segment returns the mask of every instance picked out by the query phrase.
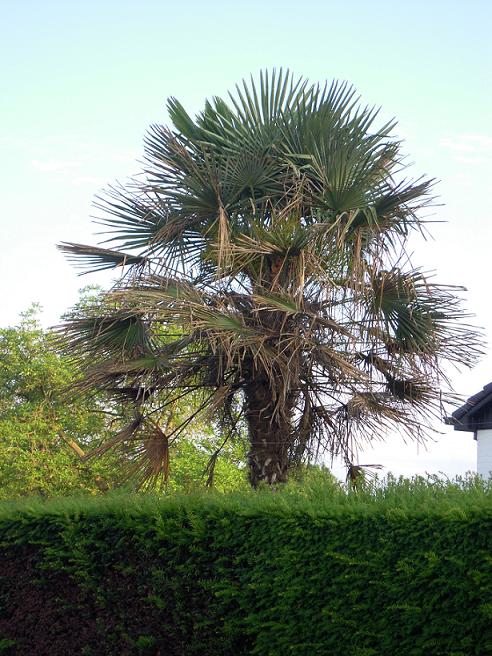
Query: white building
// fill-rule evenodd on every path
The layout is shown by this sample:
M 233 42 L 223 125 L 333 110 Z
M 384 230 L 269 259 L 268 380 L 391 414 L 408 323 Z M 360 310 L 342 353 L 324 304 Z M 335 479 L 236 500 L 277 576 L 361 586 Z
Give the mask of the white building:
M 458 408 L 446 422 L 453 425 L 455 430 L 461 431 L 474 432 L 474 437 L 477 441 L 477 471 L 482 477 L 487 478 L 492 475 L 492 383 L 489 383 L 478 393 L 468 399 L 468 400 L 462 407 Z

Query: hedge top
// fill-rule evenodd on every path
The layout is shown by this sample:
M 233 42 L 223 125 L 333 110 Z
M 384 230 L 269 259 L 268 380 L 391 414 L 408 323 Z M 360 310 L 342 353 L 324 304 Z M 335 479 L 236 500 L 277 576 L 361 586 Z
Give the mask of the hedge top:
M 66 516 L 111 514 L 118 515 L 166 514 L 177 512 L 215 514 L 219 512 L 247 515 L 282 515 L 297 514 L 315 517 L 346 516 L 360 517 L 380 515 L 391 517 L 400 516 L 451 515 L 462 517 L 478 513 L 492 515 L 492 480 L 486 482 L 478 477 L 470 476 L 449 481 L 430 476 L 402 479 L 388 478 L 378 485 L 372 485 L 356 492 L 348 491 L 341 485 L 330 480 L 311 481 L 308 485 L 292 484 L 275 492 L 269 490 L 251 491 L 223 494 L 211 491 L 186 495 L 160 496 L 148 494 L 135 494 L 113 493 L 102 496 L 46 499 L 35 497 L 0 503 L 0 522 L 14 520 L 22 516 Z

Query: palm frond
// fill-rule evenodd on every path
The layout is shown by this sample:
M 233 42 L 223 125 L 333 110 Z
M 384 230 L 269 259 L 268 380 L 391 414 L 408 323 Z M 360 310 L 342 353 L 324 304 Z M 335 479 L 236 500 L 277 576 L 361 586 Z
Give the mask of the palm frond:
M 149 261 L 144 257 L 138 256 L 114 250 L 68 242 L 63 242 L 57 246 L 59 250 L 67 255 L 67 259 L 73 264 L 78 267 L 88 268 L 89 270 L 81 273 L 80 275 L 87 273 L 120 267 L 135 266 L 143 267 Z

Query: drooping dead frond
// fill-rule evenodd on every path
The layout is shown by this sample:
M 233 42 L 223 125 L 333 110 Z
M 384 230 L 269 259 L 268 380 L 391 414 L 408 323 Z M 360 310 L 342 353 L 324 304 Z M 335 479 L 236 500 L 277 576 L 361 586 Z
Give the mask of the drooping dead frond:
M 85 454 L 83 459 L 86 460 L 102 455 L 111 449 L 132 438 L 140 427 L 144 419 L 142 415 L 138 415 L 130 424 L 119 431 L 111 438 L 95 449 Z
M 143 444 L 148 462 L 143 473 L 143 479 L 156 478 L 161 474 L 166 483 L 169 477 L 169 443 L 168 438 L 156 423 L 152 434 L 143 441 Z
M 375 478 L 376 473 L 370 470 L 378 470 L 382 469 L 382 465 L 378 464 L 374 464 L 356 465 L 349 462 L 347 465 L 347 469 L 346 482 L 354 492 L 361 489 L 368 478 Z
M 230 246 L 230 235 L 229 220 L 226 212 L 222 204 L 219 205 L 218 226 L 218 237 L 217 250 L 218 254 L 217 259 L 218 270 L 219 274 L 223 271 L 227 271 L 229 267 L 231 257 Z

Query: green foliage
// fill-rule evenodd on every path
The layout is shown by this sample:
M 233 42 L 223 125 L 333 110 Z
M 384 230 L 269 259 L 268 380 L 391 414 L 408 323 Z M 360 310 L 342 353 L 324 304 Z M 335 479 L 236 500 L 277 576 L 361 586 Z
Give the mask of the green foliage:
M 0 639 L 0 654 L 4 654 L 5 655 L 10 653 L 14 653 L 13 650 L 16 644 L 16 641 L 14 641 L 7 639 L 2 639 L 4 638 Z
M 34 494 L 49 496 L 78 493 L 94 494 L 114 488 L 124 482 L 125 472 L 134 465 L 130 453 L 123 454 L 105 453 L 98 459 L 83 460 L 73 447 L 78 445 L 83 453 L 88 453 L 110 437 L 121 422 L 121 408 L 116 404 L 102 403 L 100 395 L 67 395 L 76 380 L 76 369 L 73 362 L 59 352 L 57 341 L 51 331 L 42 329 L 38 319 L 39 307 L 35 306 L 23 314 L 19 325 L 0 329 L 0 498 L 5 499 Z M 197 424 L 179 442 L 171 444 L 171 470 L 166 488 L 168 492 L 189 490 L 206 483 L 209 476 L 208 461 L 223 440 L 210 429 Z M 213 483 L 221 491 L 236 489 L 243 485 L 244 473 L 240 466 L 245 456 L 240 445 L 226 446 L 216 460 Z M 98 300 L 98 290 L 88 288 L 82 295 L 79 306 L 93 306 Z M 188 409 L 178 404 L 174 411 L 177 419 Z
M 244 463 L 245 457 L 243 444 L 235 444 L 224 448 L 216 460 L 212 476 L 209 464 L 215 449 L 219 447 L 222 439 L 210 431 L 206 434 L 203 430 L 201 438 L 187 439 L 182 439 L 170 448 L 170 475 L 166 488 L 168 492 L 189 492 L 202 488 L 208 483 L 220 492 L 226 492 L 243 489 L 247 486 L 247 481 Z
M 83 450 L 97 443 L 108 436 L 108 422 L 98 401 L 79 398 L 67 405 L 62 393 L 74 380 L 75 374 L 68 361 L 58 355 L 51 333 L 42 329 L 37 317 L 40 308 L 33 306 L 28 312 L 24 313 L 18 326 L 0 329 L 0 499 L 36 493 L 49 496 L 83 491 L 91 493 L 114 486 L 115 456 L 105 458 L 96 463 L 84 464 L 68 443 L 78 443 Z
M 1 566 L 4 579 L 0 632 L 7 640 L 17 640 L 23 653 L 151 654 L 217 656 L 236 654 L 323 656 L 482 656 L 492 652 L 491 610 L 492 486 L 473 478 L 448 482 L 436 480 L 390 481 L 352 494 L 318 470 L 306 485 L 290 484 L 277 493 L 267 490 L 220 495 L 212 493 L 159 499 L 151 496 L 121 496 L 48 502 L 25 502 L 0 506 Z M 38 603 L 36 630 L 16 613 L 24 598 L 25 588 Z M 42 617 L 45 608 L 50 608 L 49 622 Z M 50 653 L 39 647 L 49 643 Z

